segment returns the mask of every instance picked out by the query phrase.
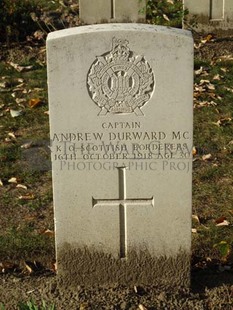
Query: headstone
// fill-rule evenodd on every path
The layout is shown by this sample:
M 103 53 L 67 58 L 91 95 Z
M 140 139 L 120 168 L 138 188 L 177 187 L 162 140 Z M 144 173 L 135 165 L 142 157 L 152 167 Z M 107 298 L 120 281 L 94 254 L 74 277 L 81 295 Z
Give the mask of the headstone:
M 231 0 L 183 0 L 184 7 L 188 9 L 189 13 L 187 19 L 188 24 L 200 31 L 205 31 L 224 30 L 228 30 L 233 29 L 233 1 Z
M 111 18 L 113 13 L 112 2 L 111 0 L 79 0 L 79 13 L 80 19 L 83 23 L 87 24 L 102 23 L 110 21 Z
M 79 0 L 80 12 L 80 19 L 83 23 L 88 24 L 102 23 L 113 22 L 141 22 L 145 21 L 146 7 L 146 0 L 86 0 Z
M 86 26 L 49 33 L 47 44 L 52 161 L 58 273 L 66 283 L 93 284 L 115 283 L 134 284 L 154 284 L 160 287 L 182 285 L 188 285 L 189 281 L 191 230 L 191 205 L 193 78 L 193 39 L 188 31 L 150 25 L 126 24 L 107 24 L 103 25 Z

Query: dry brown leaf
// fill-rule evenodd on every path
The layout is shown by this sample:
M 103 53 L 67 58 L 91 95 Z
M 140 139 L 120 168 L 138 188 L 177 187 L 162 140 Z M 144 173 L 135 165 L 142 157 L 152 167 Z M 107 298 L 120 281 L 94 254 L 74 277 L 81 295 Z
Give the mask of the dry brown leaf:
M 29 103 L 30 108 L 33 108 L 43 103 L 41 100 L 42 99 L 36 98 L 32 99 L 31 100 L 30 98 Z
M 163 14 L 163 18 L 168 21 L 170 21 L 170 20 L 166 14 Z
M 198 216 L 196 215 L 192 215 L 192 219 L 196 220 L 200 225 L 200 221 Z
M 209 160 L 213 157 L 212 156 L 211 154 L 205 154 L 207 155 L 203 155 L 202 158 L 203 161 Z
M 19 199 L 22 200 L 31 200 L 35 199 L 35 196 L 32 194 L 25 194 L 27 195 L 23 195 L 19 196 Z
M 203 80 L 205 79 L 201 80 L 200 81 L 199 85 L 210 84 L 210 81 L 208 80 Z
M 30 274 L 36 272 L 40 271 L 44 269 L 44 267 L 40 262 L 34 261 L 33 262 L 29 261 L 24 261 L 25 266 L 28 271 Z
M 8 182 L 9 183 L 13 183 L 17 184 L 17 178 L 15 177 L 13 177 L 9 179 Z
M 206 43 L 210 41 L 213 37 L 211 34 L 208 34 L 206 37 L 201 40 L 201 43 L 205 44 Z
M 219 126 L 218 127 L 229 125 L 229 124 L 232 120 L 232 118 L 228 118 L 230 117 L 226 118 L 223 118 L 219 120 L 215 123 L 212 124 Z
M 209 83 L 207 86 L 208 89 L 211 90 L 215 90 L 215 86 L 213 84 Z
M 53 272 L 57 272 L 57 263 L 55 259 L 53 262 L 52 260 L 51 268 Z
M 53 233 L 55 232 L 49 229 L 46 229 L 42 231 L 41 234 L 50 236 L 54 236 L 55 233 Z
M 27 190 L 27 186 L 26 185 L 18 184 L 17 184 L 16 188 L 21 188 Z
M 22 98 L 16 98 L 15 100 L 18 105 L 19 103 L 19 105 L 26 102 L 26 99 Z
M 201 43 L 196 44 L 195 42 L 194 47 L 195 49 L 199 49 L 202 45 L 202 43 Z
M 225 87 L 224 87 L 226 90 L 233 93 L 233 88 Z
M 200 75 L 203 71 L 203 67 L 201 65 L 200 69 L 196 70 L 195 69 L 195 73 L 197 76 Z
M 227 55 L 224 55 L 219 57 L 218 60 L 222 61 L 220 60 L 222 60 L 226 61 L 224 60 L 233 60 L 233 55 L 231 54 Z
M 6 81 L 0 83 L 0 88 L 6 88 L 10 86 L 8 82 Z
M 10 109 L 10 113 L 13 118 L 17 117 L 21 115 L 22 115 L 23 111 L 21 110 L 16 110 Z
M 224 221 L 218 224 L 215 225 L 217 226 L 228 226 L 230 224 L 229 221 L 225 220 Z
M 226 217 L 224 216 L 221 217 L 215 220 L 215 223 L 218 224 L 224 221 L 225 219 L 226 221 Z
M 16 137 L 14 133 L 13 132 L 9 132 L 8 135 L 11 139 L 16 140 Z
M 221 78 L 219 74 L 216 74 L 213 78 L 213 80 L 221 80 Z
M 223 67 L 219 69 L 225 73 L 229 70 L 228 69 Z
M 193 156 L 197 154 L 197 150 L 195 146 L 193 146 L 192 150 L 192 154 Z
M 32 147 L 33 146 L 33 142 L 30 142 L 26 143 L 20 146 L 22 149 L 28 149 Z
M 6 273 L 10 271 L 14 271 L 14 270 L 18 269 L 18 265 L 15 265 L 17 264 L 10 262 L 6 261 L 4 262 L 0 262 L 0 270 L 2 273 Z
M 9 65 L 13 67 L 13 68 L 19 72 L 26 71 L 28 71 L 32 69 L 34 67 L 32 66 L 21 66 L 18 64 L 12 63 L 14 62 L 9 62 Z

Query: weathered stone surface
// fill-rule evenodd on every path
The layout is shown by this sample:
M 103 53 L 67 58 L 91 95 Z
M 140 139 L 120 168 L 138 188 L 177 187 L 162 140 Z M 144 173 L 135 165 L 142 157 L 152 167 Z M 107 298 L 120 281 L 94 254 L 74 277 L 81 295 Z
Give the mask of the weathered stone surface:
M 146 0 L 126 0 L 128 1 L 122 0 L 116 0 L 115 2 L 115 6 L 114 11 L 115 11 L 114 15 L 114 20 L 118 22 L 141 22 L 145 21 L 146 9 Z
M 158 278 L 149 276 L 149 272 L 160 262 L 159 266 L 171 271 L 163 274 L 170 284 L 180 283 L 187 284 L 189 280 L 189 258 L 191 238 L 191 182 L 192 160 L 192 135 L 193 41 L 189 31 L 147 25 L 125 24 L 108 24 L 80 27 L 56 32 L 49 34 L 47 45 L 48 57 L 48 72 L 54 196 L 57 258 L 59 275 L 73 275 L 73 264 L 77 265 L 74 281 L 80 278 L 82 272 L 83 282 L 89 283 L 108 266 L 106 262 L 107 257 L 113 271 L 113 277 L 98 276 L 97 281 L 103 282 L 118 281 L 126 271 L 128 283 L 135 281 L 135 271 L 138 276 L 138 282 L 158 282 Z M 172 277 L 173 271 L 177 268 L 178 277 Z M 140 264 L 140 277 L 135 269 Z M 89 260 L 92 268 L 86 268 Z M 176 265 L 177 258 L 180 263 Z
M 104 23 L 113 22 L 141 22 L 145 21 L 146 11 L 146 0 L 95 0 L 79 0 L 80 10 L 80 18 L 83 23 L 88 24 Z
M 203 31 L 224 30 L 228 30 L 233 29 L 233 1 L 231 0 L 183 0 L 185 9 L 186 7 L 189 11 L 189 15 L 187 17 L 188 24 L 198 29 L 196 30 Z
M 112 1 L 110 0 L 79 0 L 80 16 L 81 21 L 86 24 L 91 24 L 109 22 L 111 18 L 112 14 Z

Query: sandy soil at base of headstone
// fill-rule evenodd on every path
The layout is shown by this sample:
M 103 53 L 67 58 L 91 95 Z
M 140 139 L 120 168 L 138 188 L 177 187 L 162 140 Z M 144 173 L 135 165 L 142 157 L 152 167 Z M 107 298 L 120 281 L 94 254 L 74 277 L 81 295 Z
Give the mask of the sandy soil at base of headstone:
M 119 285 L 86 287 L 79 286 L 78 282 L 74 290 L 60 285 L 58 276 L 31 276 L 17 277 L 13 275 L 2 275 L 0 278 L 0 301 L 6 306 L 6 310 L 18 309 L 17 305 L 21 302 L 26 302 L 33 299 L 37 305 L 41 304 L 43 299 L 48 305 L 55 304 L 57 310 L 75 310 L 73 309 L 82 310 L 105 310 L 138 310 L 176 309 L 182 310 L 195 309 L 199 310 L 206 309 L 216 309 L 233 310 L 233 286 L 229 285 L 224 285 L 211 289 L 204 289 L 198 293 L 193 290 L 184 289 L 179 291 L 175 291 L 163 292 L 160 288 L 151 286 L 135 287 L 128 287 Z M 212 278 L 215 282 L 215 277 L 220 275 L 206 275 L 210 283 Z M 197 285 L 203 277 L 198 280 L 199 276 L 195 279 Z M 204 284 L 200 282 L 200 288 Z

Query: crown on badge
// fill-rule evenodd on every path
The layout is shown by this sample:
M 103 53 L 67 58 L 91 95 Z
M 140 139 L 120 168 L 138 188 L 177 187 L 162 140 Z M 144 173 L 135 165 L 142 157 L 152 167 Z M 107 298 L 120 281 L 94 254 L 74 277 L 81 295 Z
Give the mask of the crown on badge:
M 127 40 L 121 39 L 113 38 L 112 43 L 112 49 L 110 52 L 106 53 L 101 56 L 97 56 L 88 73 L 87 80 L 89 94 L 93 101 L 101 108 L 100 115 L 106 115 L 107 113 L 118 114 L 134 113 L 137 115 L 143 115 L 141 108 L 144 105 L 148 102 L 153 92 L 155 84 L 154 75 L 150 66 L 143 56 L 135 55 L 128 46 L 129 42 Z
M 126 40 L 119 39 L 115 38 L 113 38 L 112 51 L 111 55 L 112 59 L 119 60 L 127 60 L 129 58 L 130 54 L 130 50 L 128 46 L 129 42 Z

